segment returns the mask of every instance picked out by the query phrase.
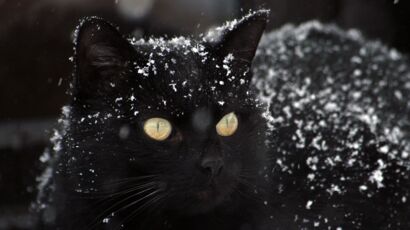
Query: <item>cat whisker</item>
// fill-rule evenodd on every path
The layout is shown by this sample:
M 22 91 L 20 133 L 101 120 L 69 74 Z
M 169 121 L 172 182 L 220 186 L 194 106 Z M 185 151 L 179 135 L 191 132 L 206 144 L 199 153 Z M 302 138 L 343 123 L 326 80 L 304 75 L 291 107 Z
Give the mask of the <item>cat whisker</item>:
M 156 181 L 155 177 L 154 179 L 129 179 L 121 181 L 114 181 L 106 183 L 102 183 L 101 182 L 100 187 L 105 187 L 110 188 L 108 187 L 113 187 L 116 189 L 119 187 L 123 187 L 129 185 L 127 186 L 132 186 L 136 184 L 140 184 L 141 185 L 150 183 Z
M 107 185 L 119 183 L 124 183 L 132 181 L 144 180 L 154 178 L 158 176 L 156 175 L 146 175 L 145 176 L 131 177 L 118 179 L 112 180 L 108 180 L 110 181 L 103 183 L 98 184 L 100 185 Z
M 97 216 L 93 222 L 96 222 L 93 224 L 96 224 L 99 219 L 100 219 L 108 213 L 111 212 L 117 212 L 118 210 L 117 211 L 113 211 L 113 209 L 120 205 L 128 200 L 145 193 L 151 190 L 156 189 L 158 190 L 156 186 L 151 186 L 147 188 L 140 191 L 136 193 L 126 197 L 116 202 L 107 209 L 101 214 Z M 133 189 L 128 191 L 127 193 L 130 193 L 134 191 L 139 191 L 137 190 L 141 188 L 135 188 Z M 109 200 L 107 200 L 103 203 L 105 203 L 109 202 Z M 114 198 L 113 196 L 112 198 Z M 110 200 L 112 200 L 111 198 Z
M 260 191 L 263 193 L 265 193 L 265 189 L 261 187 L 255 185 L 247 180 L 247 179 L 240 175 L 239 178 L 236 179 L 239 184 L 243 185 L 243 186 L 248 189 L 244 189 L 243 191 L 239 188 L 236 190 L 241 193 L 248 194 L 248 198 L 250 198 L 258 202 L 262 200 L 260 196 L 260 193 L 256 193 L 254 192 L 255 190 Z
M 167 196 L 165 195 L 158 195 L 152 197 L 143 204 L 133 211 L 122 220 L 118 227 L 119 228 L 121 228 L 122 224 L 126 223 L 126 222 L 135 217 L 139 214 L 138 213 L 151 206 L 157 202 L 161 200 Z M 135 204 L 130 205 L 130 207 L 139 202 L 137 201 L 133 203 Z M 154 193 L 153 195 L 155 195 Z
M 117 188 L 112 188 L 114 189 L 112 190 L 117 192 L 112 192 L 108 190 L 100 191 L 86 192 L 88 193 L 82 192 L 83 196 L 79 196 L 79 198 L 86 199 L 108 198 L 110 198 L 132 192 L 141 188 L 143 188 L 156 185 L 158 183 L 156 182 L 148 182 L 146 183 L 136 185 L 138 186 L 132 185 L 130 185 L 121 189 Z
M 162 191 L 158 189 L 154 191 L 153 191 L 150 193 L 139 199 L 135 201 L 134 201 L 118 210 L 117 212 L 119 212 L 132 206 L 147 198 L 154 195 L 159 192 Z
M 237 181 L 237 182 L 241 184 L 249 187 L 250 188 L 255 188 L 256 186 L 250 182 L 249 182 L 247 178 L 242 175 L 238 175 L 240 176 L 236 179 Z

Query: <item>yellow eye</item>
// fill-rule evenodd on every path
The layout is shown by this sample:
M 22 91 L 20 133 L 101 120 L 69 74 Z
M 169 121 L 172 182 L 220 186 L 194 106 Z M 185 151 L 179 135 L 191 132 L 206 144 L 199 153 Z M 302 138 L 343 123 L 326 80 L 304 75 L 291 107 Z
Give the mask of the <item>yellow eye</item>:
M 216 130 L 219 135 L 222 136 L 230 136 L 234 134 L 238 127 L 238 120 L 236 115 L 232 112 L 223 117 L 218 123 L 216 126 Z
M 172 129 L 170 122 L 165 119 L 161 118 L 152 118 L 147 120 L 146 120 L 144 124 L 144 132 L 151 138 L 158 141 L 162 141 L 168 138 L 171 133 Z

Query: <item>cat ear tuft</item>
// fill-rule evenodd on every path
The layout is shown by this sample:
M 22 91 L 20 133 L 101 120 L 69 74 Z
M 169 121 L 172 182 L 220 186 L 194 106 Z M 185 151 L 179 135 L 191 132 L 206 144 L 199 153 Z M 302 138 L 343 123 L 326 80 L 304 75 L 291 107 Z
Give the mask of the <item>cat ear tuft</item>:
M 269 10 L 258 10 L 245 16 L 241 19 L 232 21 L 227 23 L 223 26 L 216 29 L 216 33 L 216 37 L 211 34 L 215 34 L 211 31 L 205 40 L 210 43 L 213 50 L 221 57 L 225 57 L 230 54 L 234 56 L 236 60 L 241 60 L 250 65 L 254 57 L 258 45 L 267 23 L 269 15 Z
M 116 28 L 109 23 L 97 17 L 89 17 L 81 20 L 80 24 L 77 28 L 75 35 L 75 58 L 77 70 L 77 83 L 82 84 L 92 84 L 92 81 L 101 80 L 100 78 L 117 74 L 122 69 L 127 65 L 129 56 L 131 52 L 131 46 L 127 40 L 123 38 Z

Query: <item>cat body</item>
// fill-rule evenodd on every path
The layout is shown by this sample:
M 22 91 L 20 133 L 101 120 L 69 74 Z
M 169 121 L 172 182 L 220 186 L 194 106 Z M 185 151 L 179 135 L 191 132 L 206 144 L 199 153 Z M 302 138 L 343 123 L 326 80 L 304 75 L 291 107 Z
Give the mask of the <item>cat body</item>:
M 410 187 L 406 160 L 408 152 L 410 77 L 406 58 L 379 45 L 368 43 L 353 33 L 346 33 L 334 27 L 311 23 L 296 28 L 288 27 L 266 34 L 259 43 L 267 18 L 267 11 L 261 10 L 218 28 L 198 41 L 188 38 L 136 40 L 126 40 L 109 24 L 97 18 L 84 19 L 77 31 L 74 80 L 71 91 L 72 101 L 64 110 L 59 129 L 53 138 L 54 148 L 40 186 L 38 209 L 41 215 L 39 229 L 312 229 L 407 229 L 410 224 L 407 200 Z M 145 130 L 151 117 L 165 119 L 169 132 L 165 139 L 155 139 Z M 234 132 L 225 135 L 217 127 L 231 113 L 235 120 L 225 120 L 236 124 Z
M 343 31 L 334 26 L 311 22 L 297 27 L 287 26 L 279 31 L 267 34 L 260 44 L 254 63 L 254 83 L 269 106 L 271 133 L 269 156 L 273 158 L 272 172 L 270 176 L 273 187 L 272 216 L 278 223 L 273 229 L 406 229 L 410 228 L 408 196 L 410 191 L 408 151 L 409 147 L 410 75 L 407 58 L 400 55 L 397 51 L 388 49 L 377 42 L 368 42 L 356 31 Z

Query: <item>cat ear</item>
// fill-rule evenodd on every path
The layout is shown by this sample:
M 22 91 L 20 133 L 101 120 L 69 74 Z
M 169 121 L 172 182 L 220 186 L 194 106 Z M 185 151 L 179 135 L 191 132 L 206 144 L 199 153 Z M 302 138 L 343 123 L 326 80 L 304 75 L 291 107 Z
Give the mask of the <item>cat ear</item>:
M 260 10 L 251 13 L 238 21 L 233 21 L 228 23 L 224 26 L 215 30 L 219 31 L 218 37 L 212 40 L 212 35 L 210 41 L 212 48 L 216 54 L 222 58 L 232 55 L 235 61 L 242 62 L 239 64 L 250 66 L 251 63 L 255 55 L 256 50 L 267 23 L 269 14 L 269 10 Z
M 125 69 L 129 63 L 129 58 L 132 52 L 132 48 L 129 42 L 121 36 L 117 29 L 107 22 L 99 18 L 91 17 L 82 20 L 76 32 L 75 46 L 76 56 L 75 60 L 77 69 L 76 74 L 76 88 L 96 85 L 100 85 L 102 81 L 115 80 L 120 77 L 121 71 Z

